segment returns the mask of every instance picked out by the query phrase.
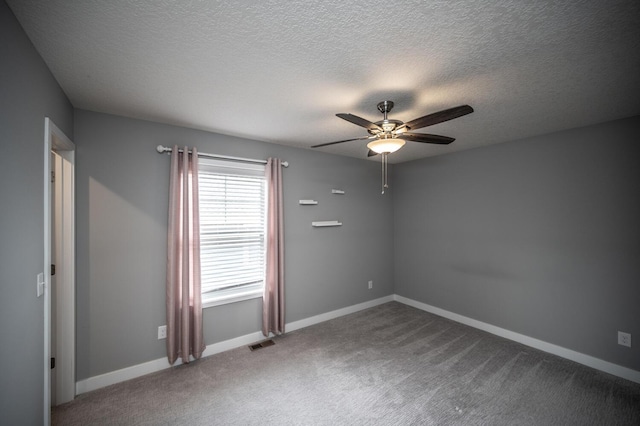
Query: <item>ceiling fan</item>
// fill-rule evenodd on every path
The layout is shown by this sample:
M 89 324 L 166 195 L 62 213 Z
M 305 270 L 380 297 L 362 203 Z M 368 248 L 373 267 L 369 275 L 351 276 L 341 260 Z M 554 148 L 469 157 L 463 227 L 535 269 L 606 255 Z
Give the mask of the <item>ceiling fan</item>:
M 368 156 L 382 154 L 383 179 L 383 185 L 382 194 L 387 187 L 387 155 L 398 150 L 404 146 L 406 140 L 416 142 L 446 145 L 452 143 L 456 138 L 431 134 L 413 133 L 413 130 L 437 124 L 469 114 L 475 110 L 467 104 L 423 116 L 405 123 L 401 121 L 388 119 L 388 113 L 392 110 L 394 103 L 388 100 L 377 103 L 377 108 L 384 116 L 383 120 L 372 122 L 358 116 L 347 113 L 338 113 L 336 116 L 359 126 L 366 128 L 370 136 L 349 139 L 315 145 L 310 148 L 317 148 L 357 140 L 373 140 L 366 145 L 369 149 Z

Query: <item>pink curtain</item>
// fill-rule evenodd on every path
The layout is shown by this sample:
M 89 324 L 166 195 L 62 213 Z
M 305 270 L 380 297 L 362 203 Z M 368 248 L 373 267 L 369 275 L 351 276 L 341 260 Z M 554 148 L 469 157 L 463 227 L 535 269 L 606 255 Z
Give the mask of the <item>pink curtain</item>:
M 277 335 L 284 333 L 285 324 L 284 319 L 285 311 L 284 288 L 284 262 L 283 209 L 282 176 L 281 159 L 268 158 L 265 172 L 268 189 L 267 229 L 266 278 L 263 297 L 263 315 L 262 332 L 266 337 L 271 332 Z
M 183 152 L 179 152 L 178 146 L 174 146 L 171 157 L 167 267 L 166 305 L 167 333 L 166 345 L 169 363 L 173 364 L 179 356 L 184 363 L 189 363 L 191 354 L 196 359 L 200 358 L 205 348 L 202 327 L 202 316 L 200 270 L 199 214 L 198 195 L 198 159 L 195 147 L 190 154 L 187 146 L 183 148 Z

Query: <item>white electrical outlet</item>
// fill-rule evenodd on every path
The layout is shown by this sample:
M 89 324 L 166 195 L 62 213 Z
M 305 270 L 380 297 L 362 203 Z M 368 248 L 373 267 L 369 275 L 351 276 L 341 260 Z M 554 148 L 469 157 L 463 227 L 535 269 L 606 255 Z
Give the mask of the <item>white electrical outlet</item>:
M 166 339 L 167 335 L 167 332 L 166 325 L 164 325 L 158 327 L 158 340 L 165 339 Z
M 372 289 L 373 287 L 373 281 L 371 280 L 369 281 L 368 282 L 368 289 Z
M 632 334 L 619 331 L 618 332 L 618 344 L 624 346 L 631 347 L 631 335 Z

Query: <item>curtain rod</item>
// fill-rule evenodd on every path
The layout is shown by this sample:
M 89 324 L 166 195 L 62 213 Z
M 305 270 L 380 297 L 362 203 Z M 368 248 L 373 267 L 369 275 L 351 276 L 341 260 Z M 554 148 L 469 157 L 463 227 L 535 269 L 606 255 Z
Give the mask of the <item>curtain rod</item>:
M 198 155 L 200 157 L 214 158 L 245 162 L 254 163 L 265 164 L 268 162 L 265 160 L 252 159 L 246 158 L 229 156 L 212 154 L 205 153 L 199 152 Z M 158 153 L 170 153 L 174 150 L 172 148 L 159 145 L 156 148 Z M 284 161 L 280 164 L 285 167 L 289 166 L 288 161 Z M 183 149 L 179 149 L 179 152 L 183 152 Z

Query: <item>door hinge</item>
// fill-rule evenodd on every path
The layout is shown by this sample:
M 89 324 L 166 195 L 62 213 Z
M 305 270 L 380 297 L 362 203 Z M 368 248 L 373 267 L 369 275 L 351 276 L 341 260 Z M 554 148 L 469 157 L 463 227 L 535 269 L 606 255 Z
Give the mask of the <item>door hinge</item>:
M 55 171 L 51 171 L 51 183 L 54 183 L 55 181 Z
M 54 369 L 55 367 L 55 357 L 51 357 L 51 367 L 49 368 Z
M 51 264 L 51 268 L 50 275 L 53 276 L 56 274 L 56 266 L 55 264 Z

